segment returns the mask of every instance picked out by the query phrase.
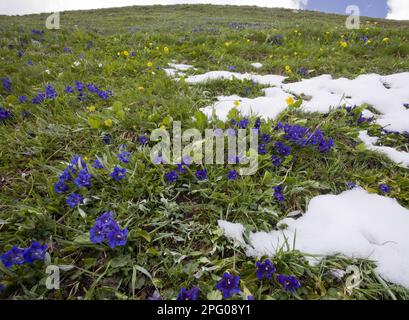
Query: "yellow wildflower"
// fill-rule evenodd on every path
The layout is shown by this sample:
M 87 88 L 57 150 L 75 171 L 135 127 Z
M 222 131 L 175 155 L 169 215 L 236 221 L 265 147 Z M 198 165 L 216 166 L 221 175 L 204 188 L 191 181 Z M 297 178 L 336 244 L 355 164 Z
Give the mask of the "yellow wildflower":
M 143 86 L 139 86 L 138 89 L 140 91 L 144 91 L 145 90 Z
M 153 65 L 153 63 L 149 61 L 147 64 L 148 67 L 152 67 Z
M 287 105 L 289 105 L 289 106 L 294 104 L 294 102 L 295 102 L 293 98 L 289 96 L 286 100 Z
M 111 127 L 113 123 L 112 119 L 107 119 L 104 121 L 104 125 L 108 127 Z
M 237 100 L 234 101 L 234 106 L 237 107 L 239 106 L 240 102 Z
M 348 45 L 349 44 L 345 41 L 341 41 L 340 44 L 343 48 L 347 47 Z
M 96 111 L 96 107 L 92 105 L 93 106 L 89 106 L 88 109 L 89 112 L 95 112 Z
M 389 38 L 387 37 L 385 37 L 385 39 L 384 37 L 382 41 L 386 43 L 389 42 Z
M 123 56 L 128 57 L 129 56 L 129 52 L 127 51 L 123 51 L 122 55 L 123 53 Z
M 169 53 L 169 48 L 168 47 L 164 47 L 163 51 L 166 53 Z

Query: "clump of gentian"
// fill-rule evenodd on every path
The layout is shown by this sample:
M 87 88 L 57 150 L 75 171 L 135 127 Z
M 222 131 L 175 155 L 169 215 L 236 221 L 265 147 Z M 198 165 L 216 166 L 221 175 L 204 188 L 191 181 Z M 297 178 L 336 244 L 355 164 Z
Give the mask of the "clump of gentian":
M 71 193 L 68 197 L 66 201 L 70 208 L 73 208 L 80 204 L 83 204 L 84 198 L 80 195 L 75 193 Z
M 257 278 L 260 280 L 266 279 L 270 280 L 272 276 L 276 271 L 276 267 L 273 265 L 269 259 L 267 259 L 262 262 L 260 261 L 256 262 L 257 272 Z
M 38 241 L 34 241 L 29 248 L 21 248 L 14 246 L 7 252 L 0 256 L 0 260 L 7 269 L 15 265 L 31 264 L 37 261 L 43 261 L 45 257 L 45 253 L 48 245 L 41 245 Z
M 281 185 L 273 187 L 274 192 L 273 194 L 276 199 L 281 202 L 285 201 L 285 198 L 283 194 L 282 195 L 283 189 L 284 188 Z
M 178 175 L 176 171 L 175 170 L 171 170 L 170 172 L 165 175 L 165 177 L 167 181 L 168 182 L 173 183 L 177 181 L 178 177 Z
M 266 144 L 262 143 L 261 142 L 258 146 L 258 153 L 262 155 L 265 155 L 267 153 L 267 149 Z
M 239 120 L 238 124 L 237 122 L 238 127 L 242 129 L 246 129 L 250 122 L 249 121 L 247 118 L 242 118 L 244 119 Z
M 25 262 L 31 264 L 35 262 L 36 261 L 43 261 L 45 257 L 45 253 L 47 248 L 47 245 L 41 245 L 38 241 L 34 241 L 29 248 L 25 250 L 24 255 Z
M 125 151 L 123 151 L 119 154 L 117 156 L 118 160 L 124 163 L 129 163 L 129 159 L 131 155 L 130 153 L 124 150 Z
M 6 77 L 2 79 L 2 84 L 4 89 L 9 93 L 13 92 L 12 91 L 12 87 L 11 89 L 12 82 L 10 78 Z
M 294 292 L 299 288 L 302 286 L 295 276 L 279 274 L 276 278 L 277 281 L 282 287 L 285 291 Z
M 276 142 L 274 145 L 275 148 L 279 154 L 283 156 L 287 156 L 290 155 L 291 151 L 291 150 L 290 146 L 288 146 L 281 142 Z
M 92 167 L 96 169 L 103 169 L 104 167 L 101 161 L 98 158 L 94 160 Z
M 21 103 L 22 104 L 27 102 L 27 96 L 23 95 L 18 97 L 19 103 Z
M 357 186 L 355 182 L 349 181 L 346 183 L 348 189 L 352 189 L 356 187 Z
M 113 170 L 113 171 L 108 175 L 114 179 L 114 180 L 119 181 L 125 178 L 126 176 L 126 169 L 115 166 Z
M 79 172 L 78 176 L 74 181 L 78 188 L 80 188 L 84 187 L 89 188 L 91 185 L 91 180 L 92 176 L 89 173 L 87 168 L 84 168 Z
M 11 118 L 12 116 L 12 112 L 3 108 L 0 107 L 0 121 L 4 121 Z
M 233 169 L 234 170 L 231 170 L 229 171 L 227 176 L 228 178 L 228 180 L 235 180 L 237 179 L 239 175 L 237 171 Z
M 197 179 L 201 181 L 202 180 L 208 179 L 207 178 L 207 170 L 205 169 L 201 170 L 197 170 L 196 172 L 196 175 Z
M 128 232 L 127 228 L 121 229 L 118 224 L 113 217 L 113 212 L 106 212 L 97 219 L 94 225 L 90 230 L 90 239 L 92 243 L 97 244 L 102 242 L 107 241 L 109 246 L 113 248 L 117 246 L 125 246 Z
M 271 157 L 271 161 L 273 165 L 277 167 L 281 165 L 281 159 L 280 157 L 276 155 L 272 155 Z
M 197 300 L 199 296 L 200 292 L 200 288 L 198 287 L 193 287 L 192 289 L 188 290 L 185 288 L 181 288 L 180 292 L 178 295 L 177 300 Z
M 222 279 L 216 284 L 216 288 L 222 292 L 224 298 L 229 298 L 236 294 L 240 293 L 240 289 L 239 286 L 240 282 L 240 278 L 239 276 L 231 275 L 230 273 L 226 272 L 223 275 Z
M 139 138 L 137 139 L 138 141 L 141 145 L 145 145 L 149 142 L 149 138 L 144 134 L 137 137 Z
M 391 187 L 385 184 L 380 184 L 379 187 L 380 191 L 385 194 L 386 194 L 390 193 L 391 189 Z

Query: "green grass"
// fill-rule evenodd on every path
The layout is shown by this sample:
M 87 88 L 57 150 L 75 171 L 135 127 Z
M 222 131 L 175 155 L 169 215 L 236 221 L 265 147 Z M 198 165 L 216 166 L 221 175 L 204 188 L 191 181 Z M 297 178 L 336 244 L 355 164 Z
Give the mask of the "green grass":
M 271 230 L 282 217 L 295 210 L 304 210 L 312 197 L 327 193 L 339 193 L 345 190 L 347 181 L 355 181 L 371 192 L 378 192 L 379 182 L 392 186 L 392 194 L 402 206 L 409 207 L 409 173 L 381 155 L 365 150 L 357 136 L 362 127 L 349 124 L 350 118 L 344 111 L 336 110 L 328 114 L 305 114 L 289 110 L 280 115 L 280 119 L 314 128 L 319 124 L 325 135 L 334 138 L 336 148 L 325 156 L 311 149 L 295 149 L 296 156 L 277 169 L 271 165 L 268 157 L 262 158 L 257 174 L 230 182 L 225 179 L 228 168 L 223 166 L 207 166 L 209 179 L 203 182 L 196 181 L 194 166 L 174 185 L 164 182 L 164 175 L 172 166 L 155 166 L 150 163 L 148 150 L 139 146 L 135 137 L 163 125 L 169 128 L 174 120 L 181 120 L 183 128 L 227 126 L 219 121 L 203 123 L 191 117 L 202 107 L 210 104 L 217 95 L 243 94 L 250 87 L 249 98 L 261 95 L 262 86 L 240 81 L 216 81 L 195 86 L 172 80 L 155 67 L 165 67 L 171 60 L 194 65 L 199 73 L 236 66 L 238 72 L 252 72 L 251 61 L 264 63 L 258 73 L 287 75 L 286 66 L 291 66 L 290 82 L 298 80 L 297 71 L 302 67 L 308 68 L 310 77 L 326 73 L 349 77 L 372 72 L 387 74 L 409 70 L 409 23 L 363 18 L 361 30 L 347 31 L 344 26 L 345 17 L 305 11 L 294 13 L 290 10 L 198 5 L 179 5 L 67 12 L 61 14 L 62 30 L 45 32 L 43 42 L 30 33 L 31 28 L 42 29 L 46 15 L 0 18 L 0 78 L 7 76 L 12 80 L 12 94 L 1 89 L 0 107 L 12 110 L 14 118 L 0 125 L 0 253 L 14 245 L 27 246 L 36 239 L 49 245 L 47 263 L 72 266 L 61 272 L 61 290 L 49 291 L 44 286 L 46 276 L 44 263 L 7 269 L 0 265 L 0 282 L 7 286 L 3 298 L 24 299 L 78 299 L 145 299 L 157 289 L 167 299 L 174 299 L 181 287 L 201 286 L 201 298 L 217 298 L 215 283 L 226 270 L 241 276 L 243 292 L 249 292 L 259 299 L 403 299 L 409 298 L 409 291 L 395 284 L 386 284 L 378 279 L 371 261 L 358 261 L 339 256 L 326 258 L 316 266 L 309 266 L 304 256 L 295 251 L 281 252 L 272 258 L 279 272 L 297 275 L 303 287 L 294 295 L 283 292 L 276 284 L 260 284 L 256 279 L 254 261 L 224 237 L 217 225 L 219 218 L 242 223 L 251 231 Z M 82 208 L 86 215 L 82 216 L 78 209 L 69 209 L 63 196 L 55 194 L 52 186 L 73 155 L 79 154 L 92 160 L 99 155 L 110 170 L 116 163 L 116 147 L 125 142 L 133 153 L 126 180 L 114 182 L 108 176 L 108 171 L 98 172 L 92 168 L 92 188 L 80 190 L 89 200 Z M 88 231 L 99 215 L 113 209 L 121 226 L 129 229 L 127 246 L 115 249 L 93 244 L 88 240 Z M 114 91 L 114 96 L 106 101 L 95 98 L 82 102 L 64 92 L 65 86 L 73 84 L 75 79 Z M 344 269 L 351 264 L 358 265 L 363 273 L 363 284 L 348 295 L 344 283 L 331 276 L 331 269 Z M 30 99 L 49 82 L 56 87 L 60 96 L 39 106 L 19 103 L 17 97 L 26 94 Z M 407 151 L 408 137 L 387 135 L 381 142 Z M 284 181 L 286 202 L 278 204 L 272 197 L 272 187 Z M 344 49 L 339 43 L 346 37 L 353 39 L 366 35 L 372 42 L 353 41 Z M 263 131 L 273 134 L 273 142 L 281 137 L 273 129 L 275 122 L 263 123 Z M 277 47 L 272 40 L 276 34 L 284 36 L 283 44 Z M 105 146 L 101 138 L 108 133 L 112 136 L 112 145 Z M 112 111 L 113 102 L 121 102 L 120 112 Z M 137 54 L 127 57 L 117 54 L 126 50 Z M 103 126 L 103 120 L 113 119 L 112 127 Z M 380 129 L 372 124 L 369 132 L 376 134 Z M 18 47 L 25 51 L 22 59 L 17 56 Z M 70 47 L 73 53 L 64 53 L 63 47 Z M 95 113 L 88 110 L 90 105 L 97 107 Z M 22 117 L 23 110 L 31 113 L 29 117 Z M 232 23 L 239 23 L 238 29 L 232 28 Z M 27 58 L 33 62 L 33 66 L 27 65 Z

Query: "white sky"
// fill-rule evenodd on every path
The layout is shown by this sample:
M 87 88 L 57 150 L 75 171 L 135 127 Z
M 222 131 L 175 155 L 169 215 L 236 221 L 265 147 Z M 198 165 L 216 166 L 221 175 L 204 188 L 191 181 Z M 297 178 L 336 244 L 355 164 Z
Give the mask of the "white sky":
M 5 14 L 9 15 L 48 12 L 52 12 L 70 10 L 101 8 L 118 7 L 136 5 L 174 4 L 193 3 L 229 4 L 234 5 L 254 5 L 268 7 L 280 7 L 296 9 L 301 9 L 303 4 L 304 4 L 309 0 L 0 0 L 0 14 Z
M 295 9 L 301 9 L 305 7 L 309 0 L 0 0 L 0 14 L 13 15 L 19 14 L 20 15 L 34 13 L 63 11 L 68 10 L 73 10 L 101 8 L 118 7 L 134 5 L 174 4 L 191 3 L 231 4 L 232 5 L 255 5 L 265 7 L 281 7 Z M 409 0 L 387 0 L 389 11 L 387 19 L 409 20 Z M 327 0 L 330 1 L 337 1 L 335 0 Z M 352 5 L 354 0 L 351 0 Z

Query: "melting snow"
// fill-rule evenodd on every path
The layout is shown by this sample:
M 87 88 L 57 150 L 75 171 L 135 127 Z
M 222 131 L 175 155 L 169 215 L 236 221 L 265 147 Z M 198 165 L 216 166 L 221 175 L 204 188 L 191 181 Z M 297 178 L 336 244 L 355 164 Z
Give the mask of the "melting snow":
M 360 131 L 359 133 L 359 137 L 364 143 L 367 149 L 382 153 L 386 155 L 389 158 L 396 163 L 401 165 L 401 166 L 409 168 L 409 153 L 401 151 L 399 151 L 393 148 L 384 146 L 377 146 L 376 144 L 378 140 L 378 138 L 376 137 L 372 137 L 368 135 L 367 131 Z
M 252 63 L 251 66 L 257 69 L 262 68 L 263 65 L 261 63 L 255 62 L 256 63 Z
M 192 84 L 202 83 L 211 80 L 223 79 L 230 80 L 235 78 L 241 80 L 251 80 L 259 84 L 273 87 L 264 90 L 266 99 L 259 98 L 242 100 L 246 102 L 237 108 L 245 115 L 256 111 L 264 118 L 275 118 L 278 114 L 277 109 L 282 110 L 286 107 L 285 97 L 304 94 L 312 98 L 303 102 L 302 107 L 304 111 L 327 113 L 331 108 L 335 108 L 343 104 L 352 105 L 370 104 L 381 113 L 375 121 L 388 130 L 402 132 L 409 131 L 409 111 L 404 107 L 404 103 L 409 103 L 409 72 L 401 73 L 385 76 L 374 74 L 361 75 L 354 79 L 341 78 L 333 79 L 331 75 L 323 75 L 309 79 L 304 79 L 299 82 L 284 84 L 286 77 L 275 75 L 261 75 L 223 71 L 211 71 L 203 74 L 187 76 L 185 82 Z M 214 107 L 217 116 L 222 120 L 226 120 L 226 108 L 234 108 L 232 97 L 219 97 L 217 104 L 203 108 L 206 114 L 211 115 Z M 173 76 L 179 72 L 176 67 L 166 72 Z
M 351 257 L 373 260 L 377 266 L 377 272 L 386 280 L 409 288 L 409 238 L 407 234 L 409 227 L 409 210 L 401 206 L 395 199 L 374 194 L 370 194 L 362 188 L 355 188 L 337 195 L 321 195 L 311 199 L 306 213 L 298 219 L 287 218 L 281 221 L 289 227 L 281 231 L 262 232 L 250 233 L 249 244 L 244 244 L 242 233 L 244 229 L 241 224 L 233 224 L 226 221 L 219 221 L 219 225 L 230 238 L 236 240 L 246 248 L 248 256 L 254 256 L 258 257 L 263 255 L 274 256 L 275 252 L 280 248 L 286 249 L 286 240 L 291 248 L 295 238 L 295 249 L 305 253 L 323 256 L 341 254 Z

